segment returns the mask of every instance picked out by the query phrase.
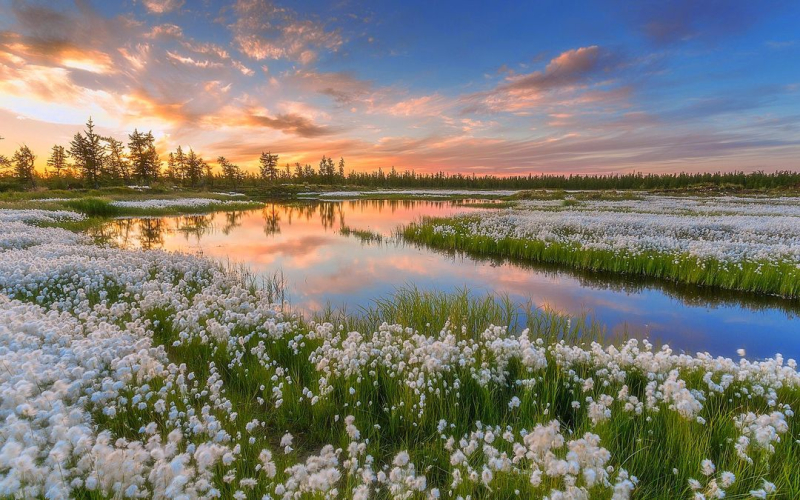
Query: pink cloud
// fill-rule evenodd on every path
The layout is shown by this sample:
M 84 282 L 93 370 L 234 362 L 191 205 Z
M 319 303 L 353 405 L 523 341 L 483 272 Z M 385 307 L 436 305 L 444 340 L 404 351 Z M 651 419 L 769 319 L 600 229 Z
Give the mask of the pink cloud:
M 186 0 L 143 0 L 143 4 L 150 13 L 161 14 L 172 12 L 181 8 L 184 4 Z

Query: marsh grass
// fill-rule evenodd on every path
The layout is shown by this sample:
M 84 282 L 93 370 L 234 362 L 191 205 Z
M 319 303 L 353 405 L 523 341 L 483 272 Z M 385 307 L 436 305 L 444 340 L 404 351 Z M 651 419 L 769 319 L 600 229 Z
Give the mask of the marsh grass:
M 339 228 L 339 233 L 344 236 L 352 236 L 358 239 L 363 243 L 382 243 L 385 237 L 381 234 L 367 229 L 357 229 L 344 225 Z
M 111 187 L 95 189 L 65 190 L 14 191 L 0 193 L 0 209 L 28 209 L 32 208 L 56 210 L 61 209 L 71 209 L 92 217 L 145 216 L 173 215 L 192 213 L 205 213 L 215 211 L 239 210 L 260 207 L 264 203 L 248 197 L 232 197 L 207 191 L 189 190 L 177 190 L 158 188 L 140 191 L 124 187 Z M 163 208 L 122 207 L 113 205 L 114 201 L 143 201 L 155 199 L 178 200 L 186 198 L 206 198 L 210 204 L 203 206 L 188 206 L 175 205 Z M 224 201 L 237 201 L 237 204 L 225 204 Z
M 108 415 L 105 402 L 88 404 L 94 428 L 110 431 L 115 439 L 143 440 L 141 429 L 152 422 L 164 441 L 182 419 L 167 416 L 212 413 L 222 428 L 242 446 L 232 467 L 215 466 L 212 482 L 223 498 L 231 498 L 238 488 L 223 478 L 233 468 L 237 478 L 252 477 L 260 479 L 246 496 L 260 499 L 274 483 L 287 480 L 286 468 L 316 454 L 326 443 L 345 449 L 350 442 L 341 421 L 352 414 L 370 453 L 380 465 L 405 449 L 432 487 L 440 488 L 446 497 L 497 498 L 539 498 L 562 486 L 559 478 L 544 477 L 541 486 L 533 487 L 527 474 L 498 474 L 490 486 L 468 480 L 451 490 L 450 454 L 441 435 L 459 437 L 475 430 L 477 423 L 519 430 L 556 420 L 568 440 L 593 432 L 612 456 L 610 464 L 640 478 L 633 498 L 692 498 L 689 478 L 702 479 L 700 461 L 711 458 L 719 471 L 732 471 L 738 480 L 726 491 L 728 498 L 744 498 L 766 478 L 776 484 L 780 498 L 800 498 L 800 417 L 787 416 L 788 429 L 775 444 L 774 453 L 751 450 L 752 465 L 739 458 L 732 447 L 740 434 L 733 419 L 749 411 L 764 415 L 776 409 L 768 397 L 755 391 L 751 381 L 735 381 L 721 393 L 711 392 L 703 378 L 706 369 L 681 369 L 681 378 L 689 388 L 707 393 L 701 413 L 705 423 L 682 417 L 665 402 L 637 413 L 622 410 L 623 401 L 614 401 L 609 419 L 593 424 L 588 412 L 586 399 L 618 394 L 623 385 L 642 402 L 655 374 L 632 366 L 618 372 L 618 378 L 607 377 L 612 366 L 579 361 L 565 367 L 557 347 L 611 344 L 600 326 L 584 318 L 576 318 L 514 302 L 505 296 L 479 295 L 464 289 L 449 293 L 403 287 L 355 314 L 328 310 L 313 318 L 296 315 L 285 303 L 285 281 L 280 274 L 262 279 L 245 266 L 228 262 L 188 273 L 183 266 L 158 270 L 155 263 L 144 274 L 181 287 L 181 300 L 141 305 L 139 291 L 158 289 L 157 283 L 123 283 L 114 274 L 90 288 L 71 270 L 20 290 L 14 298 L 54 309 L 76 307 L 70 291 L 80 287 L 89 310 L 106 310 L 117 304 L 132 306 L 140 317 L 127 313 L 113 319 L 120 328 L 134 320 L 147 325 L 147 339 L 164 351 L 170 362 L 195 376 L 187 382 L 191 395 L 174 386 L 167 391 L 161 379 L 148 380 L 148 392 L 163 394 L 168 411 L 158 411 L 151 405 L 138 406 L 133 385 L 117 399 L 117 412 Z M 468 345 L 493 325 L 507 327 L 512 336 L 527 328 L 545 350 L 546 365 L 528 371 L 517 358 L 506 365 L 503 380 L 480 384 L 476 376 L 479 369 L 496 365 L 498 360 L 483 352 L 473 365 L 455 363 L 419 392 L 394 371 L 378 363 L 351 375 L 333 375 L 328 382 L 332 391 L 315 404 L 302 394 L 305 388 L 317 394 L 321 391 L 320 369 L 311 355 L 326 343 L 312 332 L 323 322 L 340 333 L 362 332 L 361 345 L 387 323 L 407 327 L 394 333 L 397 345 L 418 346 L 451 335 Z M 203 339 L 188 336 L 173 304 L 194 303 L 214 280 L 215 273 L 223 273 L 237 297 L 265 294 L 284 326 L 269 335 L 254 335 L 254 328 L 234 319 L 253 310 L 206 309 L 197 319 L 202 328 L 223 320 L 231 325 L 229 336 Z M 272 449 L 279 474 L 271 482 L 256 470 L 261 449 Z M 775 394 L 778 403 L 800 408 L 800 388 L 784 386 Z M 208 398 L 196 397 L 215 382 L 230 405 L 209 405 Z M 288 431 L 295 435 L 294 451 L 281 453 L 280 437 Z M 188 443 L 207 441 L 208 436 L 187 434 L 178 451 L 186 452 Z M 358 480 L 345 475 L 336 486 L 348 493 Z M 283 405 L 276 405 L 270 394 L 284 380 L 292 380 L 281 388 Z M 101 498 L 94 492 L 79 488 L 72 493 L 79 498 Z M 477 468 L 486 458 L 480 447 L 469 460 Z M 421 392 L 428 396 L 423 413 L 416 408 Z M 251 433 L 245 426 L 255 418 L 264 423 Z M 511 455 L 510 446 L 498 439 L 495 446 Z M 608 494 L 596 488 L 588 490 L 593 497 Z M 591 377 L 596 383 L 587 389 L 583 382 Z M 520 400 L 517 408 L 508 405 L 514 396 Z M 441 419 L 447 423 L 444 432 L 438 429 Z M 385 488 L 376 497 L 388 498 Z M 289 376 L 277 376 L 278 367 Z
M 208 204 L 198 206 L 188 205 L 176 205 L 168 207 L 158 208 L 130 207 L 114 205 L 112 200 L 97 198 L 82 198 L 62 203 L 67 207 L 91 217 L 147 216 L 160 216 L 244 210 L 261 207 L 261 202 L 244 201 L 233 204 L 228 204 L 217 201 L 213 198 L 209 198 Z
M 283 469 L 319 451 L 324 444 L 346 447 L 349 440 L 343 430 L 343 416 L 353 414 L 364 439 L 369 439 L 368 452 L 380 462 L 387 462 L 400 450 L 407 450 L 431 485 L 450 492 L 450 456 L 437 428 L 441 419 L 447 422 L 446 433 L 457 437 L 475 430 L 476 423 L 531 429 L 537 424 L 557 420 L 567 436 L 576 437 L 590 431 L 600 436 L 602 446 L 610 451 L 615 467 L 623 467 L 640 479 L 634 498 L 690 498 L 689 478 L 702 479 L 699 462 L 710 457 L 719 469 L 733 472 L 738 480 L 727 490 L 728 498 L 743 498 L 766 477 L 777 484 L 782 499 L 800 496 L 800 445 L 796 439 L 800 430 L 798 417 L 788 418 L 789 429 L 772 454 L 754 454 L 752 466 L 740 460 L 731 449 L 738 434 L 732 419 L 746 410 L 764 414 L 772 410 L 764 398 L 745 396 L 746 384 L 736 382 L 723 394 L 711 394 L 704 404 L 705 425 L 681 417 L 674 411 L 623 412 L 616 402 L 611 418 L 594 426 L 588 417 L 585 398 L 617 393 L 624 383 L 632 394 L 644 401 L 648 376 L 631 368 L 621 380 L 582 390 L 580 381 L 593 377 L 600 382 L 604 368 L 578 363 L 568 369 L 560 366 L 553 351 L 547 350 L 547 367 L 530 374 L 516 361 L 507 366 L 507 383 L 478 384 L 467 366 L 453 369 L 431 388 L 443 391 L 429 398 L 422 416 L 413 408 L 418 395 L 383 367 L 375 368 L 368 377 L 344 376 L 330 381 L 334 390 L 316 405 L 301 395 L 304 386 L 317 393 L 319 374 L 309 356 L 322 342 L 306 334 L 321 322 L 332 322 L 341 331 L 373 332 L 382 323 L 398 323 L 433 339 L 445 331 L 464 339 L 473 339 L 492 324 L 516 329 L 531 328 L 532 338 L 541 338 L 543 344 L 587 345 L 590 341 L 604 342 L 603 332 L 597 325 L 495 296 L 474 294 L 465 289 L 453 293 L 427 292 L 409 286 L 376 301 L 358 315 L 327 313 L 309 320 L 294 316 L 292 328 L 268 340 L 251 335 L 247 328 L 235 327 L 229 340 L 179 342 L 183 330 L 173 320 L 176 311 L 168 307 L 151 307 L 144 318 L 152 327 L 152 341 L 166 350 L 170 361 L 195 374 L 190 387 L 205 388 L 214 367 L 237 418 L 219 420 L 230 435 L 251 435 L 254 441 L 241 440 L 240 459 L 235 462 L 237 477 L 259 477 L 255 467 L 261 449 L 271 448 L 279 470 L 276 480 L 284 480 Z M 94 426 L 111 431 L 115 438 L 140 439 L 140 429 L 154 421 L 163 439 L 172 430 L 163 413 L 135 405 L 132 391 L 113 417 L 104 414 L 102 405 L 92 409 Z M 522 498 L 540 497 L 559 485 L 558 480 L 545 477 L 541 486 L 533 489 L 526 475 L 499 475 L 489 488 L 467 480 L 445 496 L 470 495 L 474 498 L 515 498 L 518 489 Z M 280 275 L 262 282 L 244 266 L 219 264 L 221 269 L 252 293 L 267 288 L 275 301 L 281 300 L 285 284 Z M 90 304 L 110 304 L 131 300 L 123 284 L 109 278 L 100 288 L 86 291 Z M 41 296 L 40 305 L 47 307 L 62 302 L 59 290 L 70 285 L 69 276 L 47 284 L 47 290 L 32 289 L 16 298 L 27 300 Z M 294 382 L 283 389 L 283 405 L 275 408 L 267 396 L 275 385 L 275 366 L 284 367 Z M 167 395 L 167 407 L 176 412 L 201 412 L 202 404 L 171 390 Z M 183 289 L 187 300 L 202 292 L 207 276 L 189 278 Z M 216 470 L 214 484 L 226 499 L 237 489 L 221 479 L 229 470 L 221 466 Z M 779 400 L 796 408 L 800 405 L 800 388 L 783 388 Z M 703 387 L 703 371 L 686 371 L 681 375 L 690 387 Z M 289 430 L 295 437 L 294 450 L 288 454 L 280 453 L 280 437 Z M 260 481 L 247 495 L 257 499 L 267 492 L 268 481 Z M 245 425 L 254 418 L 265 424 L 253 433 L 245 431 Z M 253 353 L 262 348 L 275 363 L 263 364 Z M 514 381 L 532 376 L 536 383 L 522 388 Z M 95 493 L 79 489 L 74 493 L 81 498 L 96 498 Z M 148 382 L 152 391 L 160 390 L 162 382 L 157 379 Z M 484 459 L 480 450 L 470 459 L 476 466 Z M 516 395 L 521 403 L 513 409 L 508 403 Z M 338 487 L 354 486 L 346 476 Z M 125 315 L 117 320 L 121 325 L 132 319 Z M 456 379 L 461 382 L 460 390 L 451 390 Z M 173 282 L 184 279 L 182 274 L 174 274 Z M 384 490 L 377 498 L 388 498 Z
M 710 259 L 699 261 L 697 257 L 687 254 L 679 255 L 644 252 L 635 254 L 588 248 L 556 242 L 510 237 L 500 239 L 468 233 L 462 220 L 455 218 L 426 218 L 418 222 L 405 226 L 401 232 L 403 238 L 409 241 L 448 251 L 460 251 L 479 256 L 487 256 L 562 265 L 582 270 L 607 272 L 643 276 L 689 284 L 739 291 L 773 295 L 794 299 L 800 298 L 800 269 L 788 263 L 775 264 L 770 262 L 743 262 L 737 265 Z M 452 231 L 443 232 L 435 229 L 442 226 L 450 227 Z
M 710 457 L 719 469 L 733 472 L 738 480 L 727 492 L 730 498 L 739 498 L 760 487 L 760 477 L 768 477 L 777 484 L 782 498 L 795 498 L 800 492 L 796 471 L 800 465 L 800 446 L 792 439 L 800 430 L 797 418 L 791 419 L 789 433 L 777 446 L 775 455 L 758 455 L 754 466 L 743 463 L 730 449 L 737 435 L 732 418 L 745 410 L 768 413 L 766 402 L 733 396 L 737 386 L 723 396 L 712 396 L 703 412 L 708 421 L 705 426 L 668 411 L 638 415 L 615 410 L 611 419 L 595 426 L 587 419 L 584 398 L 616 393 L 621 385 L 582 391 L 573 379 L 596 376 L 596 368 L 578 365 L 569 372 L 559 367 L 552 357 L 532 388 L 522 389 L 511 384 L 482 387 L 470 379 L 469 370 L 459 370 L 445 378 L 450 384 L 456 379 L 464 381 L 460 390 L 431 399 L 422 418 L 411 410 L 415 395 L 381 368 L 371 378 L 334 380 L 334 391 L 325 401 L 313 406 L 300 396 L 302 386 L 315 390 L 316 370 L 307 357 L 320 343 L 308 338 L 302 346 L 292 346 L 291 338 L 313 326 L 298 317 L 296 330 L 266 345 L 270 358 L 288 369 L 296 383 L 284 391 L 284 404 L 277 409 L 256 402 L 260 386 L 272 387 L 274 370 L 246 354 L 238 363 L 231 363 L 234 354 L 223 345 L 191 343 L 177 347 L 171 345 L 181 332 L 170 320 L 172 311 L 156 308 L 148 313 L 148 320 L 158 321 L 153 340 L 166 348 L 173 363 L 183 363 L 196 374 L 198 387 L 202 387 L 212 363 L 219 368 L 226 394 L 238 414 L 235 424 L 225 429 L 233 435 L 244 432 L 243 425 L 255 417 L 267 423 L 256 435 L 255 444 L 244 443 L 239 474 L 245 478 L 257 475 L 253 468 L 261 448 L 279 449 L 280 436 L 287 431 L 296 436 L 295 449 L 290 455 L 275 453 L 279 469 L 317 451 L 326 443 L 347 444 L 340 418 L 353 413 L 364 436 L 370 440 L 369 452 L 379 460 L 389 460 L 397 450 L 407 449 L 432 484 L 447 492 L 450 479 L 448 469 L 449 455 L 436 431 L 440 418 L 448 422 L 447 433 L 458 436 L 474 430 L 476 422 L 527 429 L 556 418 L 572 437 L 589 432 L 597 433 L 617 464 L 640 479 L 634 498 L 689 498 L 689 478 L 701 478 L 699 463 Z M 519 306 L 502 297 L 474 296 L 467 289 L 452 293 L 434 293 L 407 287 L 379 301 L 358 316 L 346 315 L 319 317 L 315 321 L 336 321 L 344 331 L 370 331 L 383 322 L 402 323 L 433 337 L 448 323 L 457 335 L 473 336 L 489 324 L 527 326 L 548 342 L 584 343 L 604 336 L 594 325 L 548 311 L 534 310 L 522 320 Z M 546 478 L 542 486 L 533 490 L 525 477 L 501 476 L 489 488 L 467 482 L 453 491 L 453 496 L 470 494 L 475 498 L 514 498 L 517 489 L 527 496 L 545 493 L 558 484 Z M 110 419 L 95 411 L 96 425 L 112 430 L 115 436 L 135 439 L 139 428 L 152 421 L 160 422 L 160 416 L 131 406 Z M 642 400 L 647 378 L 632 370 L 623 382 Z M 800 390 L 787 388 L 781 399 L 796 408 L 800 402 Z M 519 363 L 508 366 L 510 380 L 525 376 Z M 702 386 L 702 372 L 687 376 L 688 384 Z M 221 481 L 217 484 L 224 496 L 233 495 L 232 487 Z M 520 408 L 509 409 L 508 402 L 515 395 L 521 399 Z M 261 484 L 252 491 L 254 499 L 266 492 Z M 174 400 L 177 409 L 188 411 L 183 401 Z M 241 274 L 248 286 L 256 286 L 249 275 Z M 575 399 L 583 404 L 578 410 L 571 406 Z M 256 347 L 253 339 L 245 347 Z
M 115 217 L 123 214 L 123 210 L 119 207 L 113 205 L 110 201 L 98 198 L 78 198 L 80 199 L 71 200 L 64 203 L 67 207 L 91 217 Z
M 487 201 L 483 202 L 475 201 L 467 201 L 459 204 L 458 207 L 470 208 L 493 209 L 497 209 L 510 208 L 516 205 L 516 201 L 500 200 L 494 201 Z

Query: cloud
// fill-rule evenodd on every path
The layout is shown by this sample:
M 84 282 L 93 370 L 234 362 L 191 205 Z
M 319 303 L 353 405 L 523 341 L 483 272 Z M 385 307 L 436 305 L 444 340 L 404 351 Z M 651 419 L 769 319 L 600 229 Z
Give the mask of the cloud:
M 743 33 L 767 17 L 779 11 L 781 6 L 789 3 L 782 0 L 764 0 L 757 2 L 750 0 L 673 0 L 669 1 L 638 2 L 633 6 L 628 2 L 618 2 L 617 7 L 622 16 L 632 21 L 651 42 L 662 45 L 691 40 L 700 40 L 706 42 L 713 42 L 722 38 Z
M 122 138 L 135 127 L 154 130 L 164 148 L 190 145 L 212 157 L 222 154 L 250 169 L 263 148 L 281 153 L 281 161 L 316 163 L 323 154 L 347 158 L 348 168 L 373 169 L 394 165 L 404 169 L 514 173 L 541 172 L 606 172 L 636 169 L 771 168 L 796 168 L 797 120 L 789 114 L 797 90 L 783 83 L 782 92 L 738 87 L 728 79 L 721 94 L 706 79 L 690 87 L 681 79 L 698 64 L 669 74 L 665 65 L 678 59 L 680 51 L 643 49 L 630 55 L 621 48 L 589 43 L 514 65 L 515 70 L 488 74 L 476 67 L 475 80 L 437 87 L 435 79 L 415 78 L 413 88 L 379 70 L 380 81 L 367 80 L 354 71 L 339 71 L 343 59 L 357 69 L 362 62 L 344 51 L 345 40 L 332 23 L 260 0 L 245 0 L 219 14 L 230 32 L 212 36 L 199 35 L 191 15 L 172 16 L 168 24 L 137 9 L 112 16 L 93 10 L 90 2 L 33 3 L 11 0 L 8 18 L 0 34 L 0 118 L 10 137 L 22 120 L 26 130 L 61 128 L 67 138 L 81 127 L 89 113 L 111 134 Z M 702 38 L 707 21 L 695 19 L 663 31 L 661 44 L 691 36 Z M 636 17 L 637 28 L 652 19 L 657 7 L 647 6 L 648 16 Z M 313 60 L 342 51 L 316 68 Z M 64 141 L 48 136 L 40 141 Z M 667 23 L 672 15 L 657 19 Z
M 463 114 L 506 112 L 522 115 L 530 114 L 531 110 L 537 108 L 550 108 L 571 103 L 596 103 L 605 98 L 616 99 L 626 91 L 619 89 L 618 77 L 627 64 L 622 57 L 598 46 L 594 45 L 568 50 L 551 59 L 544 69 L 525 74 L 507 73 L 503 81 L 490 90 L 467 95 L 460 97 Z
M 373 152 L 384 157 L 398 167 L 425 165 L 426 170 L 461 170 L 478 167 L 490 167 L 493 172 L 516 173 L 538 172 L 545 173 L 595 173 L 622 172 L 640 169 L 645 164 L 652 171 L 701 171 L 705 169 L 746 165 L 764 165 L 764 158 L 770 157 L 770 168 L 786 168 L 793 164 L 792 154 L 800 144 L 797 138 L 765 129 L 758 134 L 749 129 L 721 132 L 710 129 L 691 131 L 658 127 L 640 127 L 634 119 L 627 127 L 622 135 L 619 128 L 589 134 L 569 134 L 559 137 L 531 138 L 523 139 L 456 137 L 418 139 L 388 138 L 381 142 Z
M 304 92 L 321 94 L 330 97 L 338 104 L 347 105 L 368 100 L 374 89 L 372 82 L 360 79 L 348 72 L 320 72 L 304 68 L 292 73 L 285 78 L 286 83 Z
M 583 47 L 566 51 L 550 61 L 544 71 L 538 71 L 525 75 L 509 77 L 509 82 L 499 88 L 506 90 L 520 90 L 527 89 L 546 90 L 573 84 L 582 81 L 603 68 L 601 62 L 603 58 L 610 58 L 609 54 L 603 51 L 598 46 L 594 45 L 587 47 Z
M 412 98 L 395 103 L 388 108 L 388 113 L 395 116 L 433 116 L 441 114 L 444 110 L 450 106 L 450 102 L 441 95 L 435 94 L 433 95 L 428 95 Z
M 242 93 L 239 81 L 256 73 L 234 58 L 220 45 L 187 37 L 180 26 L 169 24 L 150 25 L 126 16 L 105 18 L 82 2 L 72 8 L 54 9 L 17 1 L 12 4 L 13 22 L 10 30 L 0 32 L 0 90 L 4 108 L 12 109 L 29 118 L 48 120 L 64 120 L 67 115 L 81 124 L 91 108 L 97 117 L 96 107 L 101 105 L 106 111 L 101 114 L 115 126 L 132 125 L 157 128 L 210 126 L 242 114 L 244 108 L 236 102 Z M 296 124 L 296 130 L 312 134 L 313 127 Z M 59 115 L 46 111 L 47 105 L 59 105 Z
M 279 114 L 273 117 L 262 115 L 254 114 L 249 116 L 248 123 L 252 125 L 267 127 L 272 129 L 306 138 L 310 138 L 319 137 L 336 133 L 333 129 L 315 124 L 309 119 L 303 116 L 295 114 Z
M 233 9 L 237 20 L 231 25 L 234 41 L 243 54 L 258 61 L 269 59 L 275 60 L 286 59 L 308 65 L 316 59 L 320 50 L 335 52 L 342 46 L 343 40 L 338 30 L 328 31 L 322 23 L 307 19 L 299 19 L 296 13 L 290 9 L 278 7 L 266 0 L 238 0 Z
M 156 14 L 163 14 L 175 11 L 181 8 L 184 4 L 186 0 L 143 0 L 143 4 L 148 12 Z
M 780 41 L 772 40 L 765 43 L 766 46 L 772 49 L 778 50 L 793 47 L 798 44 L 796 40 L 786 40 Z
M 176 61 L 184 64 L 202 68 L 207 68 L 220 67 L 223 65 L 221 63 L 209 61 L 210 60 L 196 60 L 191 57 L 183 56 L 174 52 L 168 50 L 166 53 L 169 58 Z

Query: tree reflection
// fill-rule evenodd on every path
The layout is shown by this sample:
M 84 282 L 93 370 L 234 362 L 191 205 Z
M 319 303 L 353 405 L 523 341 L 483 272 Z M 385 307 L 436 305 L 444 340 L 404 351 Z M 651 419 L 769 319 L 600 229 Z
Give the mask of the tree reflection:
M 322 225 L 326 230 L 332 227 L 336 219 L 336 207 L 340 204 L 332 203 L 322 203 L 319 208 L 320 214 L 320 220 Z
M 264 225 L 264 234 L 267 236 L 272 236 L 280 233 L 280 223 L 281 219 L 279 211 L 276 208 L 276 204 L 271 204 L 270 207 L 265 207 L 262 212 L 265 224 Z
M 159 248 L 164 246 L 164 233 L 166 225 L 164 219 L 146 218 L 139 221 L 139 239 L 141 248 L 146 249 Z
M 102 242 L 114 242 L 120 246 L 125 247 L 129 245 L 131 235 L 135 228 L 136 224 L 134 219 L 115 219 L 104 224 L 90 227 L 87 231 L 91 237 Z
M 185 235 L 187 242 L 190 235 L 194 236 L 197 242 L 206 234 L 207 234 L 212 227 L 213 215 L 188 215 L 186 216 L 182 216 L 176 219 L 176 229 Z
M 222 230 L 225 235 L 229 235 L 231 231 L 237 227 L 241 226 L 241 220 L 243 216 L 244 212 L 242 211 L 230 211 L 225 213 L 226 223 Z

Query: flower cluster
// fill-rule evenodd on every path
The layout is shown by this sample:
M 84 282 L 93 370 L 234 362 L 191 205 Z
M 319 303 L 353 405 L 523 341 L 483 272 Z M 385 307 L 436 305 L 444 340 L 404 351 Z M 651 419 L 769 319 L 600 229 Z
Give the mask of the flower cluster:
M 212 205 L 217 206 L 221 205 L 226 206 L 230 205 L 233 206 L 241 204 L 246 202 L 235 200 L 219 200 L 211 198 L 178 198 L 174 199 L 155 199 L 124 201 L 112 201 L 111 205 L 123 208 L 154 209 L 181 208 L 200 208 Z
M 298 196 L 311 197 L 316 197 L 329 199 L 352 198 L 356 198 L 364 196 L 373 196 L 404 195 L 425 198 L 443 198 L 455 196 L 474 196 L 477 198 L 487 196 L 509 196 L 519 192 L 512 190 L 479 190 L 437 189 L 423 189 L 419 190 L 386 190 L 364 191 L 332 191 L 317 193 L 319 192 L 307 192 L 299 193 Z
M 308 323 L 213 261 L 185 254 L 95 246 L 88 238 L 62 229 L 36 226 L 31 223 L 79 219 L 78 214 L 30 211 L 0 211 L 0 432 L 0 497 L 234 498 L 415 498 L 509 496 L 512 491 L 523 497 L 578 498 L 599 495 L 620 500 L 647 486 L 636 446 L 640 440 L 684 432 L 678 442 L 694 445 L 694 437 L 735 428 L 729 441 L 708 448 L 715 454 L 698 466 L 706 482 L 691 490 L 713 499 L 739 486 L 759 498 L 792 485 L 758 464 L 782 453 L 794 457 L 796 418 L 791 406 L 800 388 L 796 362 L 781 358 L 753 360 L 682 354 L 633 339 L 617 345 L 544 340 L 537 331 L 490 325 L 477 332 L 449 321 L 437 327 L 383 323 L 361 333 L 327 322 Z

